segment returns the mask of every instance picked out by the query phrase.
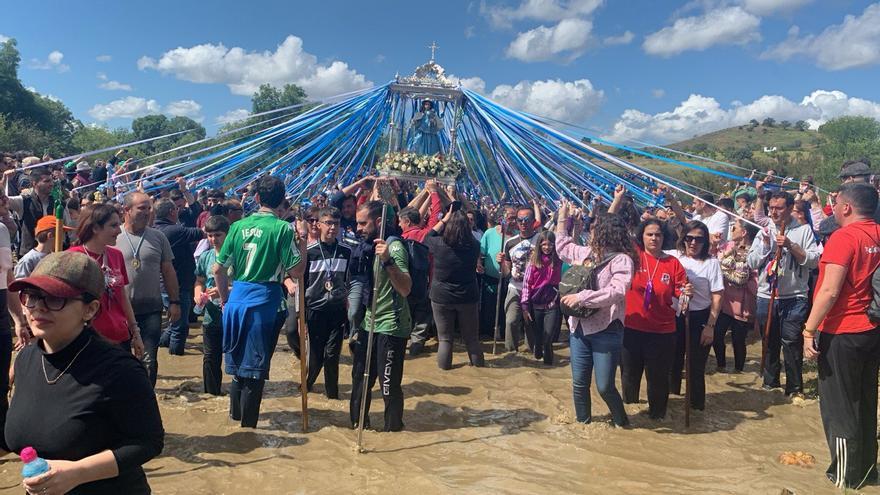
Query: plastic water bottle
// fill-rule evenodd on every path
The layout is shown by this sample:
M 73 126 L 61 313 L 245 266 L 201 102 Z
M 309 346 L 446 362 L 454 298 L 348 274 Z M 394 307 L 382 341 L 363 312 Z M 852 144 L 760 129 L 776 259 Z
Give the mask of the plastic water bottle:
M 31 447 L 25 447 L 20 454 L 20 458 L 24 465 L 22 469 L 22 478 L 29 478 L 38 476 L 49 471 L 50 467 L 46 461 L 38 456 L 36 450 Z

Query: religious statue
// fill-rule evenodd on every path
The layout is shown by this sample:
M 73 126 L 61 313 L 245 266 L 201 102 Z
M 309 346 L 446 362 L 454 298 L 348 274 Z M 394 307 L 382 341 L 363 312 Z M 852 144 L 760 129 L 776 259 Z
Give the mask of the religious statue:
M 409 137 L 407 143 L 407 149 L 412 152 L 423 155 L 434 155 L 442 152 L 440 133 L 443 129 L 443 123 L 434 108 L 433 102 L 429 100 L 423 101 L 421 111 L 416 113 L 411 120 L 409 131 Z

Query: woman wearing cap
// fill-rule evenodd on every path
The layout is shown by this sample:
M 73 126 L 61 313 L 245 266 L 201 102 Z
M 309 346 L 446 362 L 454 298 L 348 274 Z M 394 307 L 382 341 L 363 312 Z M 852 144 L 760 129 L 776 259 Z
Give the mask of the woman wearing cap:
M 83 210 L 77 234 L 77 245 L 69 250 L 86 254 L 98 263 L 104 274 L 104 284 L 106 288 L 100 297 L 101 306 L 93 322 L 94 329 L 102 336 L 125 349 L 131 349 L 138 358 L 142 358 L 144 347 L 130 301 L 124 289 L 129 282 L 127 270 L 123 255 L 120 251 L 112 247 L 121 231 L 121 221 L 117 210 L 112 205 L 100 204 Z
M 22 481 L 29 494 L 57 495 L 70 492 L 81 494 L 149 494 L 150 490 L 142 465 L 160 453 L 163 447 L 164 432 L 157 402 L 144 367 L 128 353 L 100 336 L 90 324 L 100 310 L 99 300 L 104 294 L 104 275 L 97 264 L 81 253 L 69 251 L 47 255 L 29 277 L 14 282 L 9 289 L 17 291 L 36 342 L 20 352 L 15 363 L 16 387 L 5 426 L 3 448 L 17 452 L 30 445 L 49 463 L 48 473 Z

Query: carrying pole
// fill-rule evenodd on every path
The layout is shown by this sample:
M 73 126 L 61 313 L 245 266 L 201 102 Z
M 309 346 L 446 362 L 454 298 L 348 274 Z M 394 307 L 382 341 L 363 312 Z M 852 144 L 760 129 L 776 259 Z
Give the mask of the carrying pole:
M 380 264 L 375 259 L 373 270 L 373 282 L 371 306 L 371 319 L 369 329 L 367 342 L 366 357 L 362 379 L 362 385 L 360 409 L 359 414 L 357 438 L 357 449 L 359 453 L 366 453 L 363 444 L 363 431 L 366 412 L 366 407 L 367 397 L 369 393 L 369 378 L 374 340 L 374 336 L 376 319 L 376 309 L 378 290 L 378 283 Z M 383 201 L 379 238 L 384 240 L 387 217 L 387 208 Z
M 502 284 L 504 280 L 502 265 L 499 263 L 499 278 L 496 290 L 496 294 L 495 323 L 495 327 L 493 335 L 492 355 L 496 355 L 497 344 L 500 338 L 501 315 L 503 314 L 503 301 L 501 300 L 502 288 Z M 501 252 L 503 254 L 506 237 L 506 227 L 503 217 L 500 223 L 501 233 Z
M 303 433 L 308 432 L 308 391 L 309 351 L 308 329 L 305 314 L 306 309 L 305 304 L 305 275 L 299 277 L 298 282 L 298 321 L 300 352 L 300 369 L 302 408 L 302 429 Z
M 779 266 L 783 251 L 782 246 L 777 246 L 774 261 L 774 272 L 770 294 L 767 319 L 765 323 L 764 332 L 762 338 L 761 374 L 763 379 L 766 364 L 767 352 L 769 341 L 769 335 L 773 314 L 775 300 L 778 294 L 778 282 Z M 780 235 L 785 235 L 785 224 L 780 230 Z

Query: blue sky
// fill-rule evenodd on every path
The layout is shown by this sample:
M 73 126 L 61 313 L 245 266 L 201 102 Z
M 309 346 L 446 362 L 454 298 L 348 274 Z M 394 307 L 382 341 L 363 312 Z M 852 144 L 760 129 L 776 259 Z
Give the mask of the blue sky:
M 235 2 L 229 1 L 80 2 L 32 0 L 5 4 L 0 37 L 16 37 L 22 57 L 20 75 L 26 86 L 63 100 L 82 121 L 127 127 L 135 116 L 158 112 L 199 118 L 212 132 L 217 121 L 243 115 L 250 107 L 249 94 L 261 83 L 296 82 L 312 96 L 323 97 L 386 82 L 397 72 L 407 74 L 430 57 L 429 43 L 438 43 L 437 61 L 466 85 L 510 106 L 587 126 L 618 140 L 639 139 L 662 143 L 768 116 L 790 120 L 806 120 L 814 127 L 838 115 L 859 114 L 880 117 L 880 28 L 880 3 L 849 0 L 560 0 L 408 1 Z

